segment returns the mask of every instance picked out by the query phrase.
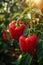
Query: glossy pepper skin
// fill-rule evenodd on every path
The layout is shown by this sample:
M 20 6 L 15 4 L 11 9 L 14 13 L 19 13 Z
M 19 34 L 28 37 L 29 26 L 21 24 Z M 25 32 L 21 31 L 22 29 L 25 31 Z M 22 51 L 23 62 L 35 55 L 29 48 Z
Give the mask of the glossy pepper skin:
M 16 20 L 12 21 L 9 25 L 9 32 L 12 39 L 18 40 L 20 36 L 21 34 L 22 36 L 23 31 L 25 27 L 25 26 L 20 20 L 19 22 L 19 26 L 15 26 L 16 22 Z
M 8 36 L 7 38 L 6 33 L 3 29 L 2 34 L 2 40 L 7 43 L 8 41 Z
M 29 53 L 33 55 L 35 51 L 34 50 L 36 46 L 37 38 L 38 37 L 34 34 L 33 34 L 28 37 L 22 36 L 24 35 L 20 36 L 19 41 L 20 50 L 23 52 L 25 52 Z

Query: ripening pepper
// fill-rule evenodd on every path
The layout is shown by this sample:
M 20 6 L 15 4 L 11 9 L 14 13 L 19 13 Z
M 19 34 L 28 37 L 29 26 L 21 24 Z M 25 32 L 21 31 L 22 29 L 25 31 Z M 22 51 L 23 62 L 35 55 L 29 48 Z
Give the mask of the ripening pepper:
M 8 38 L 6 34 L 7 34 L 3 29 L 2 34 L 2 40 L 7 43 L 8 42 Z
M 19 21 L 18 24 L 20 24 L 16 26 L 17 21 L 15 20 L 10 23 L 9 24 L 9 32 L 12 39 L 18 40 L 19 38 L 22 34 L 25 27 L 25 26 L 22 21 Z
M 33 55 L 35 51 L 34 51 L 36 46 L 37 38 L 38 37 L 34 34 L 33 34 L 28 37 L 22 36 L 24 35 L 20 36 L 19 41 L 20 50 L 23 52 L 25 52 L 29 53 Z

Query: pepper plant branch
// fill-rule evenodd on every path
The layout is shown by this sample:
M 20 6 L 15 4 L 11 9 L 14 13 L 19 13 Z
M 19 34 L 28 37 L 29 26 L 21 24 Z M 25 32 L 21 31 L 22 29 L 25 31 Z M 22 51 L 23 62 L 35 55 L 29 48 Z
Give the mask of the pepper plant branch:
M 25 8 L 23 12 L 21 14 L 17 20 L 18 21 L 25 16 L 23 15 L 29 11 L 29 10 L 28 6 L 27 8 Z

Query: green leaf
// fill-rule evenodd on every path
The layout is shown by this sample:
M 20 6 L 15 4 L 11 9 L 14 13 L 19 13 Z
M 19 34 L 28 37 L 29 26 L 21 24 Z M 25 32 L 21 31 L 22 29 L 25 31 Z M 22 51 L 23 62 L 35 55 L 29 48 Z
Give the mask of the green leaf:
M 1 47 L 2 43 L 0 40 L 0 45 Z
M 2 48 L 2 52 L 6 52 L 5 51 L 8 47 L 9 46 L 5 43 L 3 43 Z
M 43 33 L 41 33 L 38 37 L 38 41 L 36 47 L 36 51 L 37 49 L 38 56 L 42 56 L 39 54 L 42 54 L 43 56 Z
M 32 58 L 29 54 L 25 53 L 24 52 L 21 56 L 21 57 L 18 58 L 17 63 L 16 65 L 28 65 L 29 64 L 30 65 L 32 60 Z
M 0 47 L 3 45 L 2 40 L 0 37 Z
M 41 40 L 39 40 L 36 47 L 37 53 L 40 58 L 43 54 L 43 41 Z
M 36 48 L 38 57 L 39 65 L 43 65 L 43 35 L 42 32 L 40 36 L 39 34 L 38 42 Z
M 43 57 L 40 57 L 38 61 L 39 63 L 39 65 L 43 65 Z
M 26 36 L 29 32 L 29 26 L 30 25 L 26 26 L 23 32 L 23 36 L 24 34 Z
M 16 47 L 14 48 L 19 48 L 18 41 L 16 40 L 14 40 L 13 45 Z
M 27 18 L 23 18 L 19 20 L 23 21 L 23 23 L 25 23 L 30 20 Z

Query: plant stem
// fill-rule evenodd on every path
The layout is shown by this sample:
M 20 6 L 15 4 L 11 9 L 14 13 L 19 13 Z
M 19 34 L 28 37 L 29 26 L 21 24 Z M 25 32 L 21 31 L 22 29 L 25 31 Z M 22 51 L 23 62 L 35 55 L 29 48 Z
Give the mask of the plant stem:
M 27 8 L 25 8 L 23 12 L 22 12 L 20 16 L 17 20 L 17 24 L 19 20 L 24 17 L 24 14 L 28 12 L 26 11 L 30 11 L 29 10 L 28 6 Z

